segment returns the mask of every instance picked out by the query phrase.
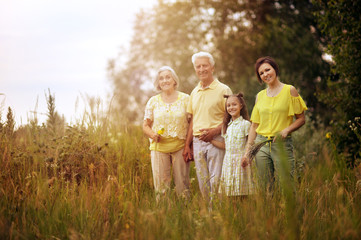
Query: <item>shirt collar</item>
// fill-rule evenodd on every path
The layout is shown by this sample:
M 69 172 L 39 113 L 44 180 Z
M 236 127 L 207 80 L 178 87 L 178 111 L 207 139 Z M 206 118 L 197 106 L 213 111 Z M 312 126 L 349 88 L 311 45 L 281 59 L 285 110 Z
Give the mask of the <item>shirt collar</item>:
M 228 126 L 232 124 L 236 124 L 240 123 L 243 119 L 243 117 L 241 116 L 239 117 L 235 120 L 233 122 L 232 118 L 231 120 L 228 124 Z
M 201 82 L 198 83 L 197 88 L 198 88 L 197 91 L 205 90 L 210 89 L 214 89 L 218 86 L 219 82 L 219 80 L 215 78 L 210 85 L 204 88 L 202 88 L 201 83 Z

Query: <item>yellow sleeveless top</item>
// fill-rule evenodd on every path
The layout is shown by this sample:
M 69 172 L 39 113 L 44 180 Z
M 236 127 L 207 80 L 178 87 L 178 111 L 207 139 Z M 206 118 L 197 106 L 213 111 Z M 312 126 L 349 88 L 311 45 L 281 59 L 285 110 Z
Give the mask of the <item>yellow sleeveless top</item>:
M 275 136 L 276 134 L 292 124 L 295 114 L 300 114 L 308 108 L 300 95 L 296 97 L 291 95 L 290 90 L 291 85 L 284 84 L 283 88 L 279 94 L 274 97 L 268 97 L 266 89 L 259 92 L 257 96 L 257 101 L 253 109 L 251 117 L 251 122 L 260 124 L 256 130 L 257 134 L 259 134 L 267 137 L 271 136 Z

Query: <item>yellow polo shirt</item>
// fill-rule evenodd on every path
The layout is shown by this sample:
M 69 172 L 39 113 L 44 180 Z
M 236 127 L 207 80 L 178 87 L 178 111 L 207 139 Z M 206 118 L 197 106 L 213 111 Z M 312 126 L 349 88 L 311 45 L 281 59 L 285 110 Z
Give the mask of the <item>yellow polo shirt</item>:
M 217 127 L 222 123 L 224 115 L 225 109 L 225 104 L 226 100 L 224 97 L 225 94 L 229 95 L 233 93 L 230 88 L 226 85 L 222 83 L 215 79 L 209 86 L 203 89 L 202 88 L 200 83 L 194 88 L 190 96 L 189 105 L 188 103 L 187 112 L 193 115 L 193 135 L 196 136 L 200 135 L 200 129 L 205 128 L 213 128 Z
M 271 136 L 275 136 L 276 134 L 292 124 L 295 114 L 300 114 L 307 109 L 306 105 L 300 95 L 296 97 L 291 95 L 290 90 L 291 85 L 285 84 L 282 90 L 277 96 L 273 97 L 268 97 L 267 94 L 266 89 L 259 92 L 257 96 L 257 101 L 253 109 L 251 118 L 251 122 L 258 123 L 259 125 L 256 130 L 257 134 L 259 134 L 267 137 Z

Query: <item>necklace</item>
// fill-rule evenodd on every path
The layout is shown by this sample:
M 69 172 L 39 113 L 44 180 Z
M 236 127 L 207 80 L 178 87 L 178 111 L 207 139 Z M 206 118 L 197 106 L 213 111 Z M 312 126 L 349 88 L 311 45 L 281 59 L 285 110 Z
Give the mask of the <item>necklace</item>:
M 279 84 L 279 85 L 272 89 L 269 86 L 267 89 L 267 96 L 270 97 L 274 97 L 278 95 L 282 89 L 282 88 L 284 84 L 282 83 Z

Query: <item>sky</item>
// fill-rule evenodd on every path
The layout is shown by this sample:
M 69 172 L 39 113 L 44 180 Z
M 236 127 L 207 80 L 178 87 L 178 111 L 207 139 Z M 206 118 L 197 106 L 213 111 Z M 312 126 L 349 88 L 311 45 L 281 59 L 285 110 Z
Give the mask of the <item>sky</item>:
M 86 96 L 97 97 L 106 103 L 107 95 L 111 94 L 111 84 L 107 77 L 107 64 L 110 59 L 116 58 L 121 48 L 128 48 L 133 32 L 133 25 L 136 15 L 141 9 L 148 10 L 155 4 L 157 0 L 12 0 L 0 0 L 0 98 L 1 122 L 5 121 L 9 105 L 14 112 L 17 126 L 28 123 L 35 109 L 39 122 L 44 122 L 46 118 L 47 107 L 45 95 L 49 90 L 55 97 L 56 111 L 65 118 L 68 123 L 74 122 L 83 111 L 86 104 Z

